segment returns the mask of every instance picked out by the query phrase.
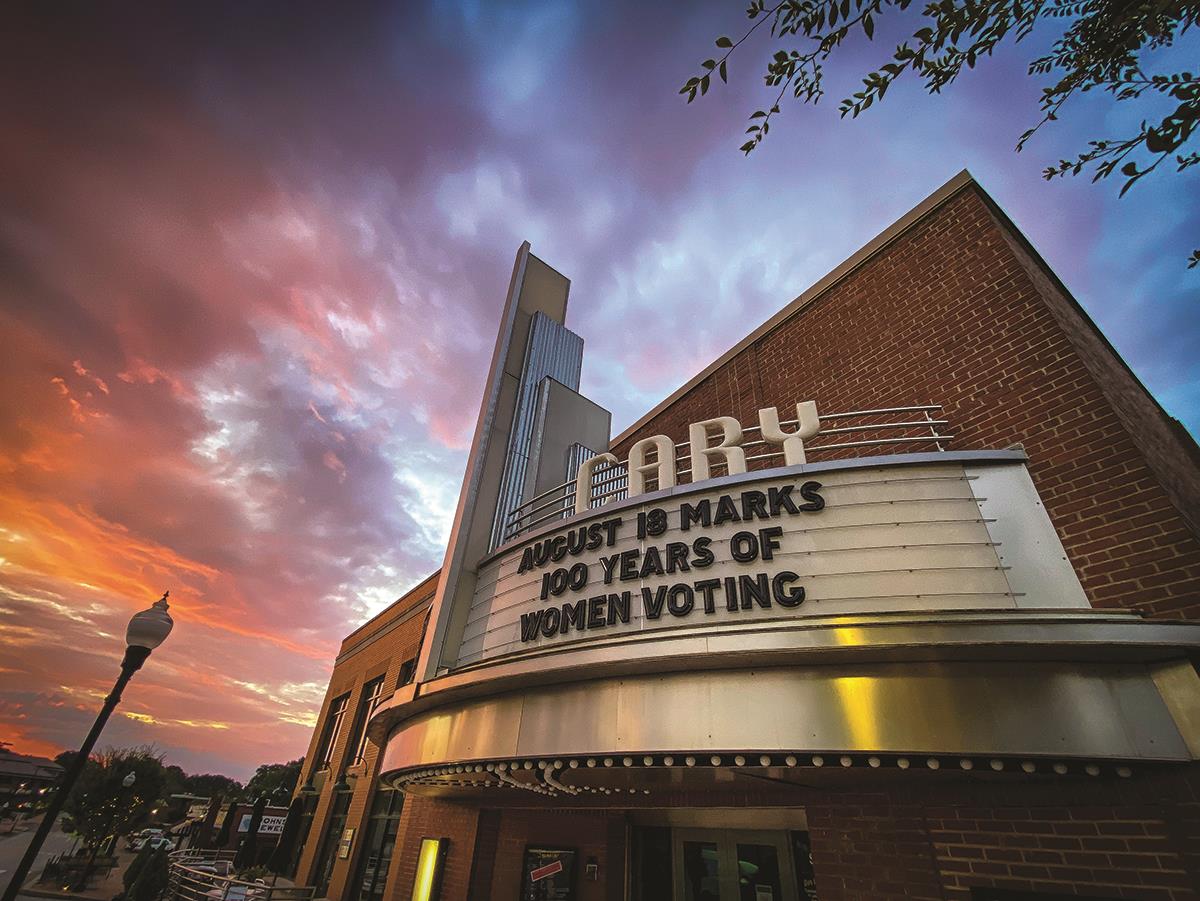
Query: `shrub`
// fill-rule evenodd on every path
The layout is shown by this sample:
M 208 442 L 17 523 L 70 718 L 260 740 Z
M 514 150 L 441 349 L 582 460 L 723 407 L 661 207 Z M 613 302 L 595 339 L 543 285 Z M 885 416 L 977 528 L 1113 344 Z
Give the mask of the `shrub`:
M 125 892 L 127 894 L 140 873 L 144 868 L 146 863 L 151 857 L 154 850 L 147 845 L 139 851 L 124 873 L 122 879 Z
M 126 894 L 127 901 L 156 901 L 168 885 L 169 877 L 169 865 L 167 852 L 163 850 L 155 850 L 144 864 L 137 876 L 130 886 Z
M 237 879 L 246 882 L 252 882 L 258 879 L 264 879 L 270 875 L 270 870 L 265 866 L 258 865 L 248 867 L 237 872 Z

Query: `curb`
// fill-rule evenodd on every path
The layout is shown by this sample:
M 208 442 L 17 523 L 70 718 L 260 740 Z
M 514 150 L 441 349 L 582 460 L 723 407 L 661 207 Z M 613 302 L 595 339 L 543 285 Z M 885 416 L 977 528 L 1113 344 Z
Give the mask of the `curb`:
M 70 899 L 70 901 L 111 901 L 111 896 L 99 896 L 51 891 L 43 889 L 38 889 L 30 887 L 22 887 L 17 894 L 32 897 L 58 899 Z

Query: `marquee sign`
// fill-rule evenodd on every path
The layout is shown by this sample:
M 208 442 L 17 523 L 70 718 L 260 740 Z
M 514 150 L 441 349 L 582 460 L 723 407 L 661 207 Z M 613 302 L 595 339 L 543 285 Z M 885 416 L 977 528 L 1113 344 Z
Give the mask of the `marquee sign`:
M 687 628 L 723 631 L 747 623 L 836 614 L 1087 605 L 1018 454 L 933 453 L 786 467 L 653 492 L 600 508 L 502 549 L 481 564 L 458 661 L 462 665 L 537 648 L 563 647 L 638 632 Z
M 718 602 L 729 612 L 779 605 L 785 608 L 797 608 L 806 597 L 797 572 L 785 570 L 659 584 L 652 589 L 644 584 L 651 578 L 705 572 L 717 562 L 711 535 L 702 533 L 727 523 L 770 522 L 780 517 L 818 512 L 826 506 L 817 481 L 721 495 L 714 504 L 708 497 L 692 503 L 684 501 L 670 512 L 661 506 L 637 513 L 635 532 L 640 546 L 598 556 L 600 573 L 606 593 L 525 613 L 521 617 L 521 641 L 527 642 L 537 638 L 629 622 L 632 590 L 619 590 L 629 583 L 639 583 L 641 608 L 647 620 L 659 620 L 665 612 L 682 618 L 701 608 L 705 614 L 715 613 Z M 527 544 L 517 568 L 518 575 L 542 566 L 539 601 L 587 590 L 593 566 L 583 561 L 551 568 L 547 566 L 595 550 L 614 548 L 623 524 L 622 518 L 610 518 Z M 771 525 L 734 532 L 727 541 L 727 551 L 731 559 L 742 564 L 773 561 L 782 544 L 783 526 Z M 692 540 L 645 543 L 666 535 L 671 521 L 678 522 L 679 532 L 702 531 Z

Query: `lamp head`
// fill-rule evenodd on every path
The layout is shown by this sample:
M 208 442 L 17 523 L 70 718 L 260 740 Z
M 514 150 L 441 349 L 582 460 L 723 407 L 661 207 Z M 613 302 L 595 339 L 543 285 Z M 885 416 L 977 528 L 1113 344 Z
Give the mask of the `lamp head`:
M 149 608 L 134 615 L 130 621 L 126 636 L 127 646 L 144 648 L 148 651 L 155 649 L 167 638 L 173 626 L 173 621 L 168 612 L 167 598 L 170 592 L 164 592 L 164 595 Z

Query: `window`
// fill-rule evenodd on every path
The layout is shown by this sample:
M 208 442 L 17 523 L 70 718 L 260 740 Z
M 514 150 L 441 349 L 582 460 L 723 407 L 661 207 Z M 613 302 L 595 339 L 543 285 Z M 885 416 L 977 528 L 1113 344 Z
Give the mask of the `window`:
M 396 841 L 404 795 L 399 791 L 381 786 L 376 791 L 365 827 L 365 833 L 353 878 L 343 896 L 348 901 L 382 901 Z
M 360 763 L 363 759 L 367 742 L 366 725 L 371 715 L 379 705 L 383 687 L 383 676 L 364 684 L 351 733 L 349 746 L 352 754 L 350 758 L 351 765 Z
M 403 662 L 400 669 L 398 683 L 398 688 L 414 682 L 417 659 L 412 658 Z
M 316 755 L 315 770 L 330 769 L 331 759 L 340 736 L 349 699 L 349 692 L 331 701 L 329 713 Z
M 316 887 L 315 897 L 319 898 L 324 897 L 327 891 L 336 857 L 337 848 L 346 822 L 348 809 L 352 795 L 350 791 L 334 792 L 330 817 L 325 829 L 312 874 L 312 885 Z

